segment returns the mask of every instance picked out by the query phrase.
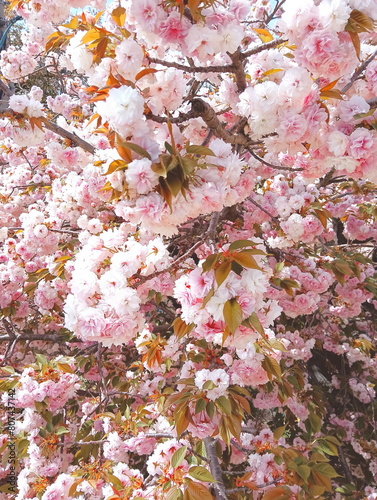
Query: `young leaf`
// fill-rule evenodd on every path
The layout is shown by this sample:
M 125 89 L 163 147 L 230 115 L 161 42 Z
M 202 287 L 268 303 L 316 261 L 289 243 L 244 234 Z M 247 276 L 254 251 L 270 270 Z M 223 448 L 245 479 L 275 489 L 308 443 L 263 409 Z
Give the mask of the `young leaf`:
M 249 240 L 237 240 L 233 242 L 232 242 L 229 247 L 229 251 L 231 251 L 246 247 L 251 246 L 257 245 L 257 243 L 253 241 Z
M 123 27 L 125 23 L 126 17 L 126 9 L 123 7 L 119 6 L 113 10 L 111 14 L 112 18 L 117 25 L 119 27 Z
M 207 272 L 214 267 L 220 256 L 219 254 L 210 254 L 203 263 L 202 266 L 203 271 L 206 272 Z
M 209 156 L 216 156 L 214 152 L 209 148 L 204 146 L 195 145 L 191 145 L 187 147 L 186 150 L 188 154 L 195 154 Z
M 224 261 L 215 271 L 215 277 L 217 285 L 220 286 L 225 280 L 229 274 L 231 270 L 231 262 L 229 261 Z
M 234 255 L 233 256 L 234 261 L 246 268 L 261 270 L 254 258 L 247 249 L 243 251 L 238 253 Z

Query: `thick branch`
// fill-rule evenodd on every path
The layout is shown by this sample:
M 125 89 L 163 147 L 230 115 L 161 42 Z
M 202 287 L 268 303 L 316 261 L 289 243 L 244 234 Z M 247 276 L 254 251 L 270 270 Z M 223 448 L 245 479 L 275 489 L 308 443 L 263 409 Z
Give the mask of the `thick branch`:
M 214 439 L 210 437 L 205 437 L 204 442 L 207 456 L 209 460 L 210 471 L 212 475 L 216 481 L 213 485 L 215 492 L 215 496 L 216 500 L 227 500 L 226 490 L 223 482 L 222 473 L 216 452 L 215 445 L 216 443 Z
M 14 93 L 1 79 L 0 81 L 0 90 L 8 97 L 12 96 Z
M 17 342 L 26 341 L 45 341 L 59 343 L 66 343 L 67 339 L 61 336 L 53 334 L 26 334 L 24 333 L 17 336 Z M 8 335 L 2 335 L 0 338 L 0 342 L 12 341 L 15 338 Z M 68 341 L 71 343 L 77 343 L 83 341 L 80 339 L 75 338 Z
M 238 144 L 246 146 L 251 146 L 253 143 L 245 136 L 241 134 L 234 135 L 225 129 L 216 114 L 213 108 L 207 103 L 200 98 L 192 99 L 192 111 L 196 113 L 203 119 L 209 128 L 213 133 L 216 137 L 220 138 L 226 142 L 232 144 Z
M 75 134 L 70 132 L 54 123 L 46 119 L 41 119 L 44 125 L 47 129 L 64 138 L 68 139 L 89 153 L 94 154 L 96 150 L 94 146 L 89 143 Z
M 89 143 L 75 134 L 68 131 L 55 123 L 50 121 L 46 118 L 41 117 L 40 120 L 47 129 L 64 138 L 68 139 L 89 153 L 94 154 L 96 150 L 94 146 Z M 9 97 L 13 95 L 13 93 L 0 79 L 0 90 L 6 94 Z M 9 109 L 5 111 L 8 112 L 13 113 L 13 111 Z
M 241 93 L 246 89 L 247 85 L 246 79 L 246 75 L 244 69 L 244 59 L 240 56 L 242 56 L 240 49 L 238 47 L 237 51 L 232 54 L 228 54 L 232 61 L 234 67 L 234 71 L 238 92 Z

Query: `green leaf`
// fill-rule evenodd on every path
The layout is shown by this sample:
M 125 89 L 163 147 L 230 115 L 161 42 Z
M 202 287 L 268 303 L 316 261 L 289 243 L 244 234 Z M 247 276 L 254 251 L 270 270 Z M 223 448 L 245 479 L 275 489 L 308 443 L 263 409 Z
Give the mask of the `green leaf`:
M 221 396 L 215 400 L 215 405 L 224 413 L 229 416 L 231 415 L 232 411 L 231 403 L 230 403 L 229 399 L 224 396 Z
M 176 468 L 180 466 L 182 463 L 186 455 L 187 450 L 187 446 L 183 446 L 174 452 L 171 458 L 171 466 L 172 468 Z
M 242 323 L 242 308 L 238 303 L 235 298 L 233 298 L 225 302 L 223 310 L 224 320 L 226 324 L 230 331 L 234 334 L 237 329 Z
M 182 188 L 184 178 L 182 174 L 182 171 L 177 170 L 179 169 L 173 169 L 175 170 L 169 172 L 166 178 L 167 185 L 168 185 L 173 196 L 177 196 L 181 190 Z
M 204 410 L 206 407 L 206 400 L 202 398 L 199 398 L 197 402 L 195 408 L 195 414 L 197 414 Z
M 24 451 L 25 453 L 28 447 L 29 447 L 30 443 L 27 439 L 21 439 L 17 444 L 17 450 L 19 454 L 19 455 L 23 455 Z
M 219 254 L 210 254 L 202 264 L 202 268 L 204 272 L 207 272 L 212 269 L 217 262 L 220 256 Z
M 338 449 L 337 445 L 325 438 L 319 438 L 316 443 L 319 450 L 331 456 L 338 456 Z
M 321 430 L 322 424 L 322 420 L 319 416 L 312 412 L 311 411 L 308 418 L 305 422 L 305 424 L 306 428 L 310 435 L 311 434 L 315 434 Z
M 198 166 L 197 162 L 193 158 L 189 157 L 179 157 L 179 160 L 183 170 L 185 177 L 186 177 L 192 174 Z
M 41 365 L 42 367 L 48 364 L 47 358 L 42 354 L 38 353 L 37 355 L 36 353 L 36 359 L 37 363 Z
M 281 369 L 279 363 L 273 358 L 269 356 L 265 356 L 264 360 L 262 362 L 262 366 L 267 373 L 270 379 L 271 381 L 272 379 L 272 375 L 279 379 L 281 378 Z
M 207 404 L 206 409 L 207 415 L 212 419 L 214 415 L 215 410 L 215 406 L 213 401 L 209 401 Z
M 195 154 L 209 156 L 216 156 L 214 152 L 209 148 L 204 146 L 196 145 L 191 145 L 187 147 L 186 150 L 188 154 Z
M 194 466 L 190 468 L 188 472 L 191 477 L 200 481 L 213 483 L 216 482 L 211 473 L 205 467 L 199 466 Z
M 61 426 L 60 426 L 56 429 L 55 434 L 58 435 L 66 434 L 70 433 L 70 430 L 65 427 Z
M 164 500 L 183 500 L 183 495 L 182 491 L 178 488 L 176 487 L 174 487 L 170 489 L 166 495 L 165 494 Z
M 311 471 L 310 467 L 306 465 L 299 465 L 297 468 L 297 473 L 306 483 L 310 475 Z
M 254 312 L 244 321 L 247 322 L 247 326 L 256 330 L 260 335 L 264 336 L 265 334 L 264 329 L 256 313 Z
M 327 478 L 331 478 L 340 477 L 340 476 L 336 471 L 329 463 L 322 462 L 313 465 L 312 469 L 319 473 Z
M 13 367 L 9 366 L 5 366 L 1 367 L 1 370 L 12 375 L 15 373 L 15 369 Z
M 253 241 L 249 240 L 237 240 L 232 243 L 231 243 L 229 247 L 229 251 L 238 250 L 236 249 L 244 248 L 249 246 L 253 246 L 257 245 L 257 243 Z
M 206 306 L 206 305 L 210 300 L 213 296 L 214 294 L 214 290 L 212 287 L 203 299 L 202 304 L 202 308 Z
M 277 440 L 281 438 L 283 436 L 286 429 L 286 425 L 279 427 L 274 430 L 273 435 L 275 440 Z
M 122 145 L 133 151 L 139 155 L 151 160 L 151 157 L 149 153 L 145 149 L 138 145 L 130 142 L 122 142 Z
M 284 267 L 284 262 L 278 262 L 274 267 L 274 273 L 276 273 L 276 274 L 282 271 Z

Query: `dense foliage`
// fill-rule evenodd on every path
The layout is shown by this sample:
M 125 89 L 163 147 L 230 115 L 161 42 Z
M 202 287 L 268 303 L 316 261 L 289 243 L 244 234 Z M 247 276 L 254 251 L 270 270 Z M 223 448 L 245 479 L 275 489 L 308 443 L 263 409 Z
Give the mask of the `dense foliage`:
M 377 4 L 375 0 L 199 0 L 91 0 L 12 0 L 7 16 L 23 16 L 22 47 L 10 46 L 0 54 L 1 89 L 9 104 L 0 119 L 0 276 L 0 387 L 2 392 L 1 499 L 208 500 L 351 498 L 377 499 L 376 363 L 377 117 Z M 48 71 L 57 84 L 48 96 L 36 84 L 42 71 Z

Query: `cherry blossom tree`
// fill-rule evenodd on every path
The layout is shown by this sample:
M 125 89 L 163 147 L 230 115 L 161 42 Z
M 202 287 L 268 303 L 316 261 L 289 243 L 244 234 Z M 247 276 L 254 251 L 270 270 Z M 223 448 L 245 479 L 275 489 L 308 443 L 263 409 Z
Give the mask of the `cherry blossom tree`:
M 376 379 L 377 211 L 377 43 L 377 1 L 373 0 L 117 0 L 11 0 L 7 17 L 23 16 L 22 47 L 9 46 L 0 54 L 1 90 L 8 104 L 0 119 L 0 275 L 0 385 L 2 393 L 1 498 L 21 500 L 118 500 L 377 499 Z M 60 85 L 58 94 L 45 95 L 36 75 L 47 69 Z

